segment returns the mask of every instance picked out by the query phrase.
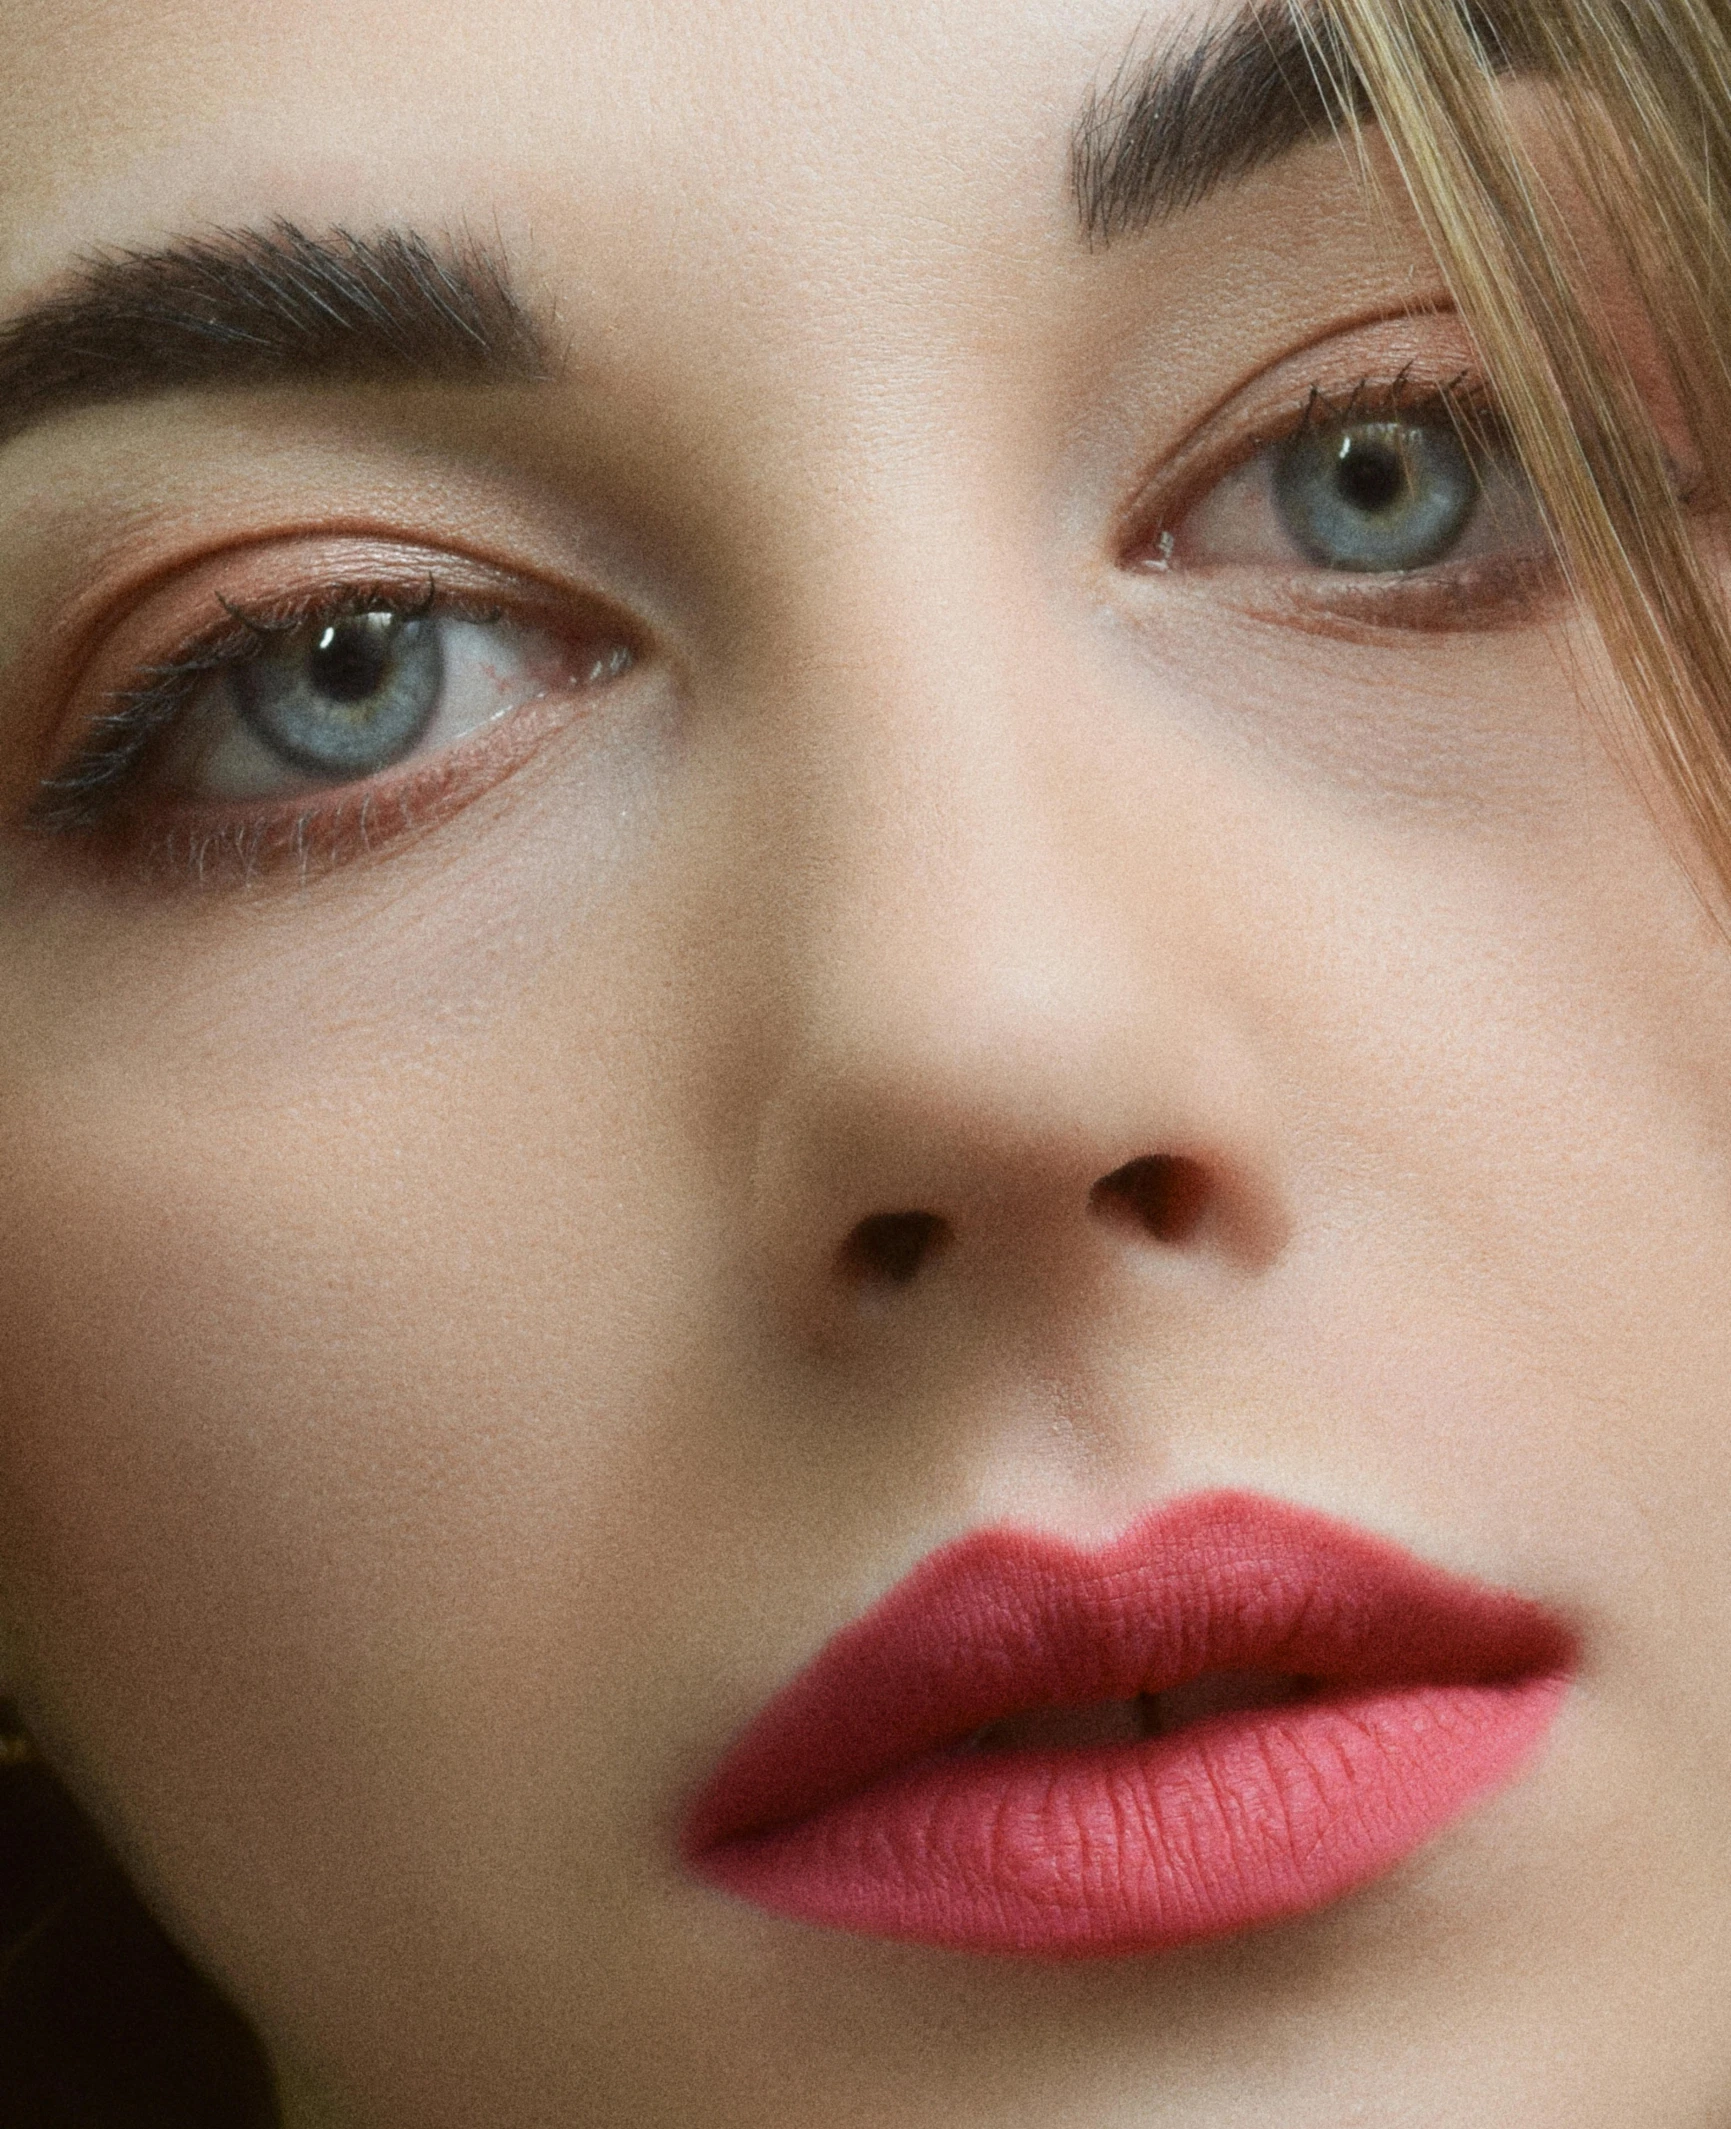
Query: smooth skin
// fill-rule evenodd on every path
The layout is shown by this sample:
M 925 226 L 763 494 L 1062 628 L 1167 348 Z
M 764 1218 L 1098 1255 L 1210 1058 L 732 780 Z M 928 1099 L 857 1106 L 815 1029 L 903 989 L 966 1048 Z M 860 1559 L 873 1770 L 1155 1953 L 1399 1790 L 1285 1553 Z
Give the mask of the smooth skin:
M 572 351 L 547 385 L 197 394 L 70 415 L 0 450 L 0 1587 L 6 1685 L 165 1923 L 258 2026 L 297 2129 L 553 2129 L 1712 2129 L 1731 2108 L 1731 1137 L 1731 953 L 1592 695 L 1596 652 L 1558 592 L 1461 616 L 1372 621 L 1189 509 L 1308 387 L 1471 363 L 1411 227 L 1322 144 L 1109 251 L 1084 246 L 1064 183 L 1067 133 L 1086 91 L 1181 13 L 1169 0 L 728 0 L 341 0 L 6 0 L 0 11 L 0 315 L 42 294 L 80 253 L 230 225 L 467 228 L 505 244 Z M 680 1811 L 754 1710 L 936 1544 L 1006 1520 L 1099 1540 L 1161 1500 L 1223 1485 L 1304 1502 L 1557 1608 L 1582 1635 L 1582 1677 L 1533 1772 L 1375 1888 L 1309 1920 L 1168 1957 L 1053 1969 L 861 1940 L 775 1920 L 691 1881 L 674 1848 Z M 434 825 L 343 864 L 150 885 L 17 825 L 81 698 L 50 653 L 78 617 L 147 661 L 149 612 L 270 591 L 286 561 L 342 580 L 357 543 L 479 562 L 548 624 L 626 641 L 637 661 Z M 1203 1216 L 1162 1237 L 1092 1195 L 1098 1180 L 1149 1156 L 1195 1163 Z M 917 1211 L 950 1236 L 898 1284 L 847 1253 L 863 1219 Z M 1136 547 L 1137 499 L 1201 462 L 1167 571 Z

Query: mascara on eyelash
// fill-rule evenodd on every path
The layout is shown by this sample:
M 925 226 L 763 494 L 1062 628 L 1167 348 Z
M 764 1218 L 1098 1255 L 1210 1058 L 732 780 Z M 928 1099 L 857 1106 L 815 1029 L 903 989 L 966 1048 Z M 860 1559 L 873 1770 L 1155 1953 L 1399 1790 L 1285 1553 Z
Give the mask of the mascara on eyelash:
M 23 824 L 35 833 L 65 834 L 97 827 L 130 783 L 157 736 L 172 724 L 200 680 L 250 654 L 244 643 L 230 641 L 144 671 L 135 684 L 111 696 L 111 707 L 93 722 L 92 737 L 71 765 L 43 780 Z
M 292 634 L 305 627 L 330 624 L 368 612 L 389 610 L 407 620 L 423 618 L 433 610 L 439 599 L 437 579 L 429 572 L 424 593 L 412 602 L 364 585 L 347 585 L 307 605 L 290 605 L 282 609 L 247 607 L 218 593 L 218 603 L 231 618 L 254 635 L 266 639 Z
M 122 800 L 156 740 L 182 712 L 201 681 L 260 655 L 278 637 L 371 611 L 391 611 L 409 619 L 422 618 L 441 603 L 437 578 L 429 571 L 424 590 L 409 601 L 397 590 L 357 583 L 343 584 L 303 602 L 253 607 L 216 595 L 228 623 L 193 643 L 183 655 L 142 671 L 131 684 L 110 696 L 110 707 L 92 723 L 90 738 L 71 765 L 44 778 L 23 823 L 29 830 L 46 834 L 72 834 L 94 830 Z M 454 602 L 452 611 L 485 624 L 502 618 L 502 608 L 470 608 Z
M 1358 424 L 1400 420 L 1418 422 L 1428 417 L 1447 416 L 1465 449 L 1483 451 L 1508 450 L 1511 440 L 1490 385 L 1464 368 L 1445 381 L 1421 383 L 1414 380 L 1412 363 L 1386 378 L 1363 375 L 1342 397 L 1313 382 L 1298 420 L 1263 437 L 1265 445 L 1325 427 L 1350 427 Z

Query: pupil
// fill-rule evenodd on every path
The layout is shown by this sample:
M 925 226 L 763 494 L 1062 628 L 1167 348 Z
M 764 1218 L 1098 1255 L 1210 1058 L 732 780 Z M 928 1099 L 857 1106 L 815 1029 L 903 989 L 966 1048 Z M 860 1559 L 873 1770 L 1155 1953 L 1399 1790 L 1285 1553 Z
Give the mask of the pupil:
M 1382 514 L 1400 500 L 1407 486 L 1406 470 L 1398 454 L 1384 446 L 1359 444 L 1349 439 L 1342 444 L 1337 467 L 1337 483 L 1343 498 L 1353 507 L 1368 514 Z
M 395 615 L 375 613 L 353 617 L 325 628 L 309 657 L 310 680 L 321 695 L 340 703 L 358 703 L 378 693 L 391 660 Z

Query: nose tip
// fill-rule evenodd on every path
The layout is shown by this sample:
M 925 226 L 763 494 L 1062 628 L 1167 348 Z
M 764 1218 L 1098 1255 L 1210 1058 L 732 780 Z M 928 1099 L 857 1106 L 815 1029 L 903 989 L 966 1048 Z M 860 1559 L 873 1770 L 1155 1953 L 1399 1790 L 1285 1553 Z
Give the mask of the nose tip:
M 805 1336 L 850 1338 L 859 1302 L 872 1323 L 974 1324 L 1011 1315 L 1025 1330 L 1094 1309 L 1111 1315 L 1152 1269 L 1170 1290 L 1199 1293 L 1269 1263 L 1286 1221 L 1278 1101 L 1242 981 L 1241 929 L 1188 842 L 1168 846 L 1086 780 L 1031 674 L 1054 678 L 1048 648 L 1020 637 L 1026 669 L 969 635 L 966 675 L 903 631 L 904 672 L 794 690 L 810 733 L 827 735 L 821 776 L 783 763 L 788 860 L 750 885 L 776 974 L 744 1030 L 749 1258 L 776 1313 Z M 935 1311 L 898 1307 L 930 1291 L 949 1298 Z

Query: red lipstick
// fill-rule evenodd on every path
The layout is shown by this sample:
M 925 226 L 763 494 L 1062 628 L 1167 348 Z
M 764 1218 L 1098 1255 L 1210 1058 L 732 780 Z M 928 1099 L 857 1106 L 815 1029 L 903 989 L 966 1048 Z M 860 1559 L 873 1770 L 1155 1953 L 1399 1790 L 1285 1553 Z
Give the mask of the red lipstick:
M 1212 1492 L 1158 1508 L 1099 1550 L 1017 1528 L 976 1532 L 941 1548 L 825 1647 L 749 1724 L 690 1809 L 680 1846 L 697 1876 L 774 1914 L 821 1926 L 975 1952 L 1069 1959 L 1159 1951 L 1312 1911 L 1390 1870 L 1476 1801 L 1513 1780 L 1553 1723 L 1576 1660 L 1569 1630 L 1530 1599 L 1452 1575 L 1344 1522 L 1246 1493 Z

